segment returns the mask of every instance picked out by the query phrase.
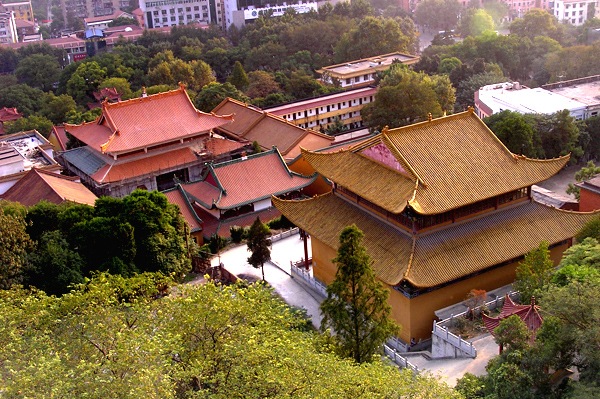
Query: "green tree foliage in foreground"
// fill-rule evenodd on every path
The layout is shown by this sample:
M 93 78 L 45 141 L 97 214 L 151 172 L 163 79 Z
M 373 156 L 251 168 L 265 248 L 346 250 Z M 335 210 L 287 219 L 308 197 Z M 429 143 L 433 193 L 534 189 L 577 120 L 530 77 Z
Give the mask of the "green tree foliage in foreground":
M 452 390 L 428 376 L 414 376 L 410 370 L 399 371 L 380 362 L 360 365 L 320 350 L 324 342 L 317 333 L 304 331 L 305 320 L 297 317 L 293 311 L 261 284 L 224 287 L 211 282 L 201 286 L 175 286 L 169 295 L 169 283 L 162 275 L 144 274 L 131 279 L 101 274 L 70 293 L 58 298 L 16 288 L 9 291 L 0 291 L 0 369 L 3 397 L 47 398 L 52 397 L 75 397 L 148 399 L 191 398 L 375 398 L 459 398 Z
M 0 209 L 0 224 L 1 228 L 0 235 L 0 289 L 8 289 L 14 284 L 18 283 L 22 280 L 23 272 L 27 264 L 27 254 L 32 246 L 32 243 L 25 230 L 25 225 L 22 216 L 9 213 L 4 209 Z
M 370 362 L 381 350 L 381 345 L 389 338 L 399 332 L 399 328 L 390 317 L 390 307 L 387 302 L 389 293 L 376 278 L 371 265 L 371 261 L 362 242 L 363 232 L 354 225 L 344 228 L 340 235 L 340 243 L 337 257 L 332 261 L 338 266 L 334 281 L 327 288 L 327 298 L 321 303 L 321 311 L 323 315 L 322 329 L 330 328 L 333 332 L 338 352 L 341 356 L 351 358 L 357 363 Z
M 247 236 L 247 248 L 251 255 L 247 260 L 249 264 L 256 268 L 261 268 L 262 276 L 262 280 L 265 281 L 264 272 L 264 263 L 271 259 L 269 244 L 270 245 L 269 237 L 270 233 L 269 227 L 262 223 L 258 217 L 256 219 L 250 227 Z

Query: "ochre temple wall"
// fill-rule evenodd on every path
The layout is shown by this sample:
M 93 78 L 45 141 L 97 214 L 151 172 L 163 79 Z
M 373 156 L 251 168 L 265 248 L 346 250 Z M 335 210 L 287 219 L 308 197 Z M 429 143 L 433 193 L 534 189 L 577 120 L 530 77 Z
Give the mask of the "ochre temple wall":
M 580 191 L 579 211 L 584 212 L 592 211 L 600 209 L 600 194 L 595 193 L 584 188 L 583 187 Z
M 515 271 L 519 262 L 514 262 L 486 272 L 410 299 L 398 291 L 386 286 L 390 291 L 389 302 L 392 308 L 392 316 L 401 327 L 400 339 L 409 343 L 411 338 L 420 339 L 426 339 L 431 337 L 432 322 L 435 318 L 435 311 L 465 300 L 471 289 L 482 289 L 489 291 L 514 282 L 515 276 Z M 335 276 L 336 269 L 331 260 L 337 255 L 336 251 L 316 239 L 311 238 L 314 272 L 315 278 L 327 284 L 331 283 Z M 559 262 L 565 249 L 569 248 L 569 244 L 564 244 L 551 249 L 551 257 L 555 264 Z

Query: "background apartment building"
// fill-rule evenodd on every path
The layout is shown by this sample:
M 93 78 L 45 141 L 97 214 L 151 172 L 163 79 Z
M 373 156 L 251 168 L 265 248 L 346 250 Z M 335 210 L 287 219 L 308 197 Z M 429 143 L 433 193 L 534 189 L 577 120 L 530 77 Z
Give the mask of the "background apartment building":
M 70 12 L 76 17 L 81 18 L 90 18 L 111 15 L 113 14 L 122 8 L 128 7 L 130 4 L 129 0 L 61 0 L 61 6 L 66 23 L 67 14 Z
M 556 0 L 554 3 L 554 7 L 553 12 L 555 17 L 560 21 L 569 23 L 576 26 L 580 26 L 587 20 L 594 17 L 598 17 L 599 8 L 599 4 L 598 0 Z
M 0 12 L 0 43 L 3 44 L 16 43 L 18 40 L 16 25 L 15 19 L 13 10 L 8 12 Z
M 34 16 L 32 8 L 31 1 L 18 1 L 14 2 L 4 1 L 0 1 L 0 12 L 14 12 L 14 19 L 19 20 L 34 21 Z
M 211 23 L 222 25 L 223 17 L 223 2 L 219 0 L 140 0 L 140 8 L 144 16 L 144 23 L 147 28 L 152 28 L 167 27 L 179 25 L 185 25 L 198 22 Z

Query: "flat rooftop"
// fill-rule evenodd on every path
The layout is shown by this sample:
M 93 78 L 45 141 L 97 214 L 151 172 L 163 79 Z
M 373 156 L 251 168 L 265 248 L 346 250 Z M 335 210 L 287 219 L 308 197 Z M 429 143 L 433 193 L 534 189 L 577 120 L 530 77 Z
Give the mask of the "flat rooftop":
M 516 111 L 522 113 L 528 113 L 549 114 L 561 111 L 566 109 L 570 111 L 585 108 L 586 104 L 582 102 L 566 97 L 562 94 L 557 93 L 540 88 L 531 89 L 529 88 L 521 88 L 515 89 L 511 83 L 502 83 L 501 84 L 485 86 L 479 90 L 479 99 L 495 113 L 505 110 Z
M 2 165 L 14 162 L 21 158 L 27 161 L 34 167 L 40 168 L 46 166 L 51 165 L 51 162 L 40 147 L 41 146 L 48 143 L 39 139 L 35 133 L 24 133 L 20 134 L 0 137 L 0 148 L 2 148 L 3 158 L 0 165 Z
M 547 90 L 553 93 L 559 94 L 567 98 L 589 105 L 595 105 L 600 104 L 600 76 L 598 80 L 565 85 Z
M 327 71 L 337 75 L 347 75 L 354 74 L 358 72 L 366 71 L 372 68 L 388 68 L 394 61 L 403 63 L 404 64 L 411 64 L 416 62 L 419 60 L 419 56 L 400 53 L 396 52 L 367 58 L 329 66 L 323 67 L 319 72 Z

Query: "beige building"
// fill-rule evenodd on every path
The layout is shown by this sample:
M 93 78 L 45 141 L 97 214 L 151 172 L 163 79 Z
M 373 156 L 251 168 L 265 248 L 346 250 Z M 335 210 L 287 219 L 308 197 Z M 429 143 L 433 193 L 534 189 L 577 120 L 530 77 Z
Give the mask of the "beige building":
M 34 16 L 32 8 L 31 1 L 17 1 L 13 2 L 7 1 L 0 1 L 0 12 L 14 12 L 15 19 L 20 20 L 34 21 Z
M 394 62 L 399 62 L 405 65 L 412 65 L 419 61 L 420 57 L 415 55 L 410 55 L 397 52 L 391 53 L 329 66 L 324 67 L 316 71 L 321 75 L 321 82 L 331 84 L 339 83 L 342 88 L 353 88 L 366 86 L 375 82 L 377 72 L 387 71 Z

